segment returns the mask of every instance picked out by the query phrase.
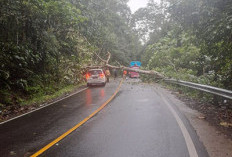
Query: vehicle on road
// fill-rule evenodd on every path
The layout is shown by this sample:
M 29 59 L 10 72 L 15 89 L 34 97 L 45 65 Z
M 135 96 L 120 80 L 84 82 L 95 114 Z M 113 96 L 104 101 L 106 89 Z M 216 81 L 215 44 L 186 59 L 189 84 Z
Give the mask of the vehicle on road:
M 129 77 L 132 78 L 139 78 L 140 76 L 138 72 L 130 71 L 129 73 Z M 140 69 L 139 68 L 138 66 L 134 66 L 130 68 L 136 69 Z
M 137 61 L 134 61 L 130 62 L 130 68 L 137 69 L 139 69 L 141 65 L 141 62 Z M 132 78 L 139 78 L 140 76 L 138 72 L 130 71 L 129 73 L 129 77 Z
M 102 69 L 90 69 L 86 74 L 86 76 L 87 86 L 96 85 L 101 85 L 105 86 L 106 82 L 106 77 Z

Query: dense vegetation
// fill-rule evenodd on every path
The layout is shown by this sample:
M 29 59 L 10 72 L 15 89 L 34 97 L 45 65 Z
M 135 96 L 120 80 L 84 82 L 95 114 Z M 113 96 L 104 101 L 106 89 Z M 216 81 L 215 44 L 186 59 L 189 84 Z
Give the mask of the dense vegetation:
M 167 76 L 190 81 L 198 82 L 203 84 L 207 84 L 225 88 L 232 89 L 232 4 L 230 0 L 167 0 L 162 0 L 159 6 L 152 0 L 150 0 L 146 8 L 140 8 L 133 16 L 134 28 L 138 31 L 145 44 L 145 48 L 141 54 L 143 63 L 147 69 L 153 69 L 163 73 Z
M 161 0 L 160 5 L 150 0 L 146 8 L 142 8 L 132 14 L 127 4 L 128 0 L 9 0 L 0 0 L 0 7 L 0 89 L 0 107 L 10 106 L 13 104 L 19 104 L 35 97 L 51 94 L 60 89 L 70 87 L 70 85 L 78 84 L 83 81 L 83 70 L 85 66 L 100 64 L 99 61 L 94 53 L 98 53 L 101 57 L 106 57 L 108 50 L 112 55 L 110 62 L 113 64 L 117 61 L 124 65 L 128 65 L 131 60 L 141 60 L 144 68 L 161 72 L 170 77 L 212 85 L 232 90 L 232 3 L 228 0 Z
M 131 60 L 137 57 L 141 45 L 136 35 L 128 25 L 130 21 L 131 15 L 130 10 L 126 4 L 127 0 L 57 0 L 0 0 L 0 7 L 0 68 L 0 107 L 8 106 L 14 104 L 19 104 L 24 101 L 35 97 L 53 93 L 58 90 L 72 84 L 77 84 L 83 81 L 83 67 L 99 63 L 93 51 L 104 57 L 107 53 L 107 51 L 111 52 L 112 56 L 111 62 L 118 61 L 126 65 Z

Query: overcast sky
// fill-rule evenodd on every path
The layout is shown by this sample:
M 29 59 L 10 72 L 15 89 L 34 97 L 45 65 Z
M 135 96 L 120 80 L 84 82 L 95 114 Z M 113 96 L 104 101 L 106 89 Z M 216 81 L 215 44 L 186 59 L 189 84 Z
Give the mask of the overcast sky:
M 148 1 L 149 0 L 130 0 L 128 3 L 129 6 L 133 14 L 137 9 L 138 9 L 142 7 L 146 7 L 146 5 Z M 159 3 L 161 1 L 159 0 L 154 0 L 154 1 Z

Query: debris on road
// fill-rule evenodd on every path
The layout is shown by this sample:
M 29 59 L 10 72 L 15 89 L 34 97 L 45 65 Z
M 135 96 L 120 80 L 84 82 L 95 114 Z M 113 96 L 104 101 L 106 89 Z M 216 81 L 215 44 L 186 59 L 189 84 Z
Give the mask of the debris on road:
M 220 125 L 226 127 L 232 127 L 232 123 L 225 122 L 221 122 Z
M 232 110 L 228 108 L 225 106 L 217 106 L 210 103 L 203 102 L 193 98 L 191 98 L 183 94 L 180 94 L 173 90 L 174 89 L 168 89 L 172 91 L 172 94 L 176 96 L 188 106 L 193 109 L 198 111 L 205 116 L 201 117 L 197 117 L 200 119 L 206 119 L 210 124 L 214 126 L 221 132 L 227 136 L 231 139 L 232 139 Z
M 200 116 L 197 118 L 202 119 L 206 119 L 206 117 L 204 116 Z

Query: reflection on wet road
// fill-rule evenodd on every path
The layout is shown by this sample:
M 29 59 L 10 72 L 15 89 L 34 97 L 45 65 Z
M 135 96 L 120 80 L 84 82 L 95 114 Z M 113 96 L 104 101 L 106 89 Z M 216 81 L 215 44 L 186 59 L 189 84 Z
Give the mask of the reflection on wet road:
M 87 89 L 86 92 L 86 105 L 89 106 L 92 104 L 92 96 L 91 89 Z
M 113 94 L 119 82 L 118 81 L 113 83 L 108 84 L 104 87 L 99 86 L 93 87 L 85 90 L 64 100 L 63 100 L 52 105 L 32 113 L 4 124 L 0 125 L 0 151 L 1 157 L 9 156 L 13 153 L 16 156 L 23 156 L 26 154 L 30 154 L 36 151 L 56 138 L 78 123 L 99 107 L 103 103 Z
M 143 157 L 193 157 L 191 152 L 188 150 L 184 136 L 175 118 L 161 97 L 159 89 L 157 89 L 153 86 L 145 84 L 140 84 L 134 80 L 125 82 L 118 95 L 106 108 L 95 117 L 89 121 L 83 126 L 76 131 L 76 134 L 72 134 L 60 142 L 58 146 L 53 147 L 45 152 L 43 156 L 52 156 L 61 157 L 65 156 L 92 157 Z M 189 125 L 188 121 L 182 116 L 179 117 L 183 118 L 183 122 L 190 132 L 192 138 L 197 149 L 197 156 L 202 157 L 207 157 L 208 155 L 198 137 Z M 176 113 L 181 114 L 177 110 Z
M 196 148 L 199 157 L 207 157 L 208 155 L 194 130 L 184 116 L 180 113 L 172 102 L 168 98 L 168 94 L 163 94 L 166 98 L 162 99 L 161 92 L 157 87 L 141 83 L 137 79 L 126 80 L 120 91 L 110 104 L 90 120 L 71 134 L 43 153 L 41 156 L 68 157 L 132 157 L 192 157 L 187 147 L 183 133 L 178 124 L 175 117 L 176 116 L 180 117 L 181 121 L 190 135 Z M 88 116 L 107 100 L 113 94 L 120 81 L 115 81 L 108 84 L 104 87 L 96 87 L 90 88 L 80 93 L 33 113 L 0 126 L 0 153 L 3 157 L 12 155 L 17 156 L 27 156 L 37 151 L 74 126 Z M 173 107 L 173 111 L 168 108 L 167 103 Z M 172 112 L 176 112 L 174 117 Z

